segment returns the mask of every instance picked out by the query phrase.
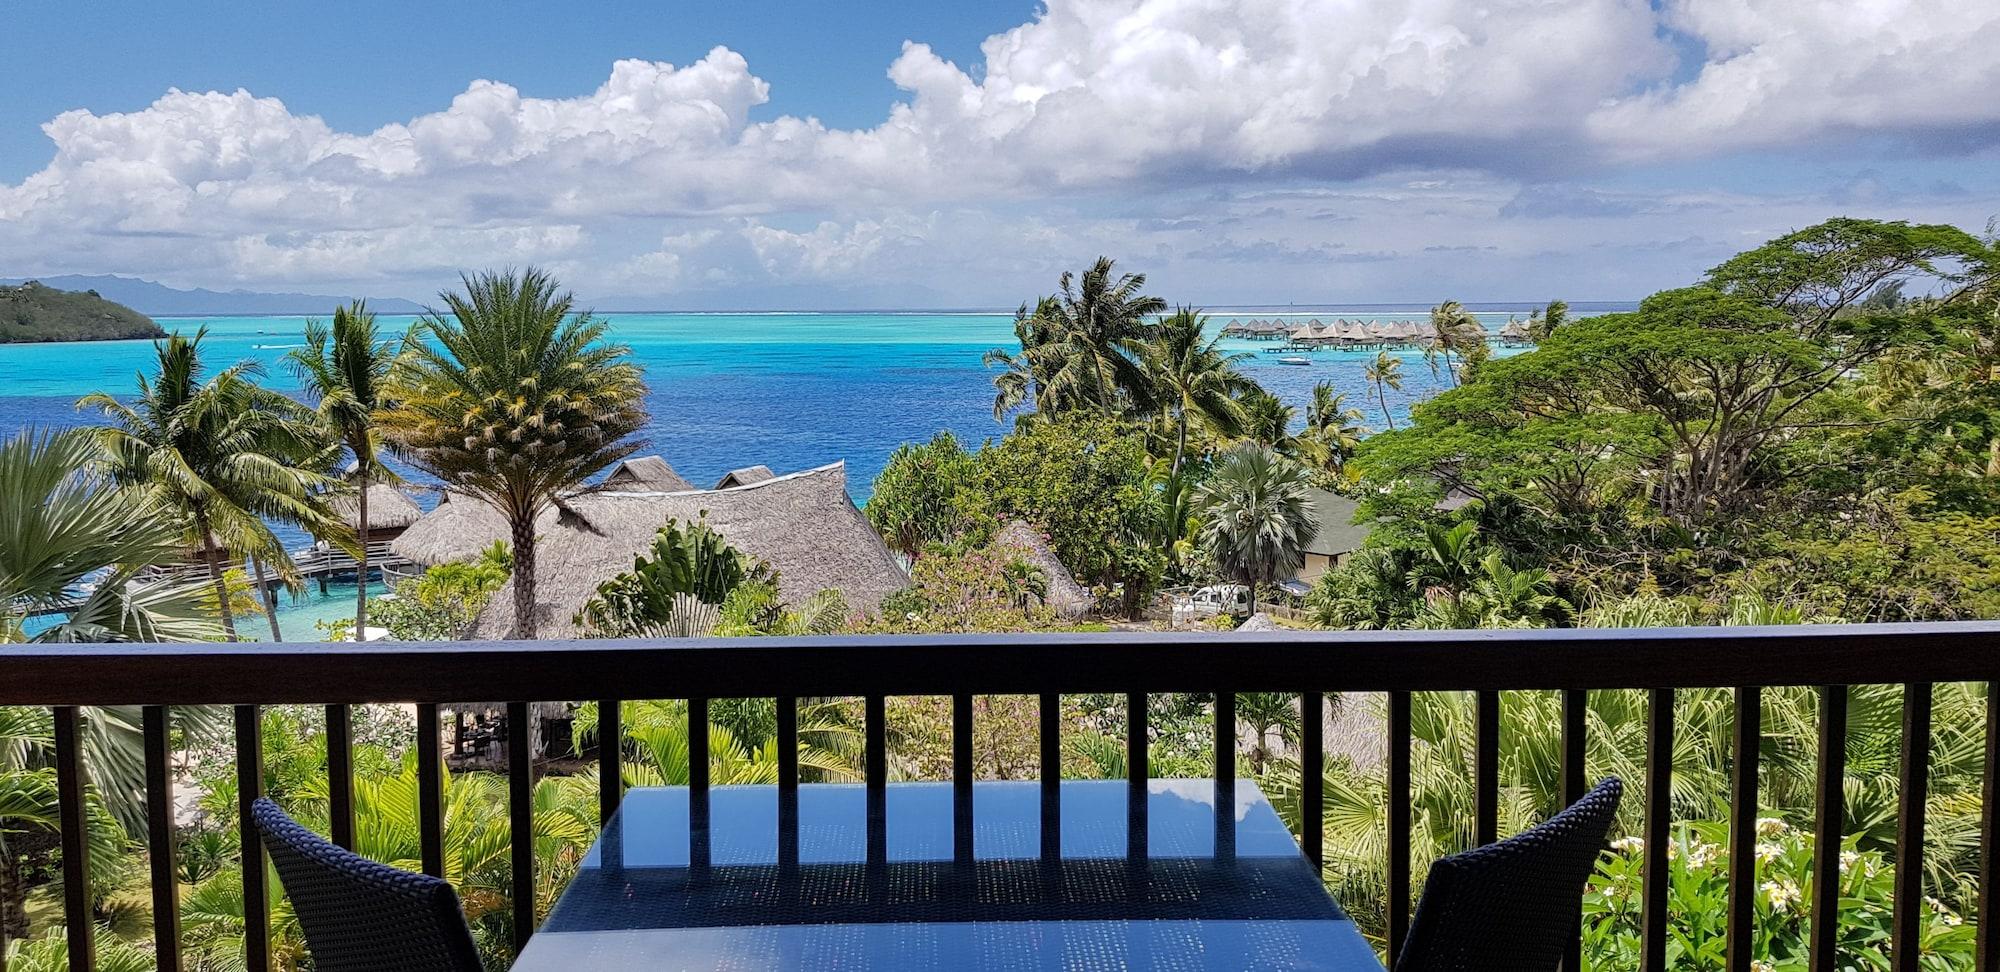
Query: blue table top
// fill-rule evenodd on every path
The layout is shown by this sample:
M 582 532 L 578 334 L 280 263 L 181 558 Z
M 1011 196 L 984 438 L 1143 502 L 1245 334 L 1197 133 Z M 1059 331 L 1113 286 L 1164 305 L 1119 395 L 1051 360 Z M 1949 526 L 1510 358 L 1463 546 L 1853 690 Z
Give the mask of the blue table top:
M 516 970 L 980 968 L 1001 969 L 1380 969 L 1367 942 L 1331 898 L 1256 785 L 1240 780 L 1224 802 L 1211 780 L 1151 780 L 1144 801 L 1133 801 L 1126 781 L 1066 781 L 1051 804 L 1039 782 L 986 782 L 973 786 L 970 814 L 960 814 L 951 783 L 888 785 L 874 808 L 862 785 L 799 786 L 795 808 L 782 806 L 778 787 L 712 787 L 704 808 L 682 787 L 633 789 L 520 959 Z M 1044 841 L 1045 813 L 1059 822 Z M 781 829 L 781 813 L 797 825 Z

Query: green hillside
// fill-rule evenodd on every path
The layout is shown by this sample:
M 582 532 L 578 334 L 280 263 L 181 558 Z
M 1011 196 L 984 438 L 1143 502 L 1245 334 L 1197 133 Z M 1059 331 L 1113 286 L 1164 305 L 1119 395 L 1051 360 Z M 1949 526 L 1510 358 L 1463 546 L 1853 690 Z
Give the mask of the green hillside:
M 0 343 L 105 340 L 164 337 L 165 333 L 152 319 L 129 308 L 100 297 L 95 290 L 76 292 L 59 290 L 30 281 L 18 287 L 0 286 Z

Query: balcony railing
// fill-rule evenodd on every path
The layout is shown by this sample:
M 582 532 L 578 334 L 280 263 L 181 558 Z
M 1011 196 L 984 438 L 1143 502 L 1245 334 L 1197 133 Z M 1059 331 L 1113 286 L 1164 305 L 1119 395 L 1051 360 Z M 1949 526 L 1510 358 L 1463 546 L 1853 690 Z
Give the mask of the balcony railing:
M 412 644 L 0 646 L 0 704 L 53 707 L 70 968 L 92 968 L 78 706 L 143 705 L 152 892 L 160 969 L 180 969 L 167 706 L 233 705 L 240 810 L 261 794 L 260 704 L 326 703 L 333 840 L 353 846 L 352 704 L 416 703 L 422 867 L 435 876 L 444 872 L 439 704 L 466 699 L 508 699 L 513 726 L 526 725 L 531 700 L 688 699 L 691 753 L 706 753 L 709 698 L 776 698 L 781 830 L 797 827 L 799 697 L 864 697 L 865 783 L 877 808 L 887 782 L 886 696 L 951 696 L 954 785 L 970 795 L 974 694 L 1039 695 L 1042 786 L 1053 791 L 1060 776 L 1059 693 L 1127 693 L 1129 786 L 1145 801 L 1148 693 L 1215 692 L 1216 778 L 1235 775 L 1235 692 L 1301 692 L 1304 713 L 1320 713 L 1327 692 L 1386 692 L 1390 955 L 1408 930 L 1411 890 L 1411 692 L 1475 692 L 1475 835 L 1482 844 L 1499 836 L 1501 692 L 1560 690 L 1564 799 L 1583 793 L 1587 690 L 1640 689 L 1650 693 L 1644 797 L 1642 969 L 1667 970 L 1667 876 L 1675 691 L 1693 688 L 1732 688 L 1735 713 L 1730 813 L 1727 968 L 1750 970 L 1762 686 L 1820 685 L 1814 887 L 1834 886 L 1839 868 L 1848 684 L 1904 684 L 1896 860 L 1915 861 L 1924 842 L 1932 683 L 1988 681 L 1976 964 L 1995 970 L 2000 922 L 1992 916 L 2000 785 L 2000 623 L 1644 629 L 1216 634 L 895 636 L 664 641 L 567 641 Z M 532 772 L 527 732 L 508 734 L 515 936 L 523 941 L 533 928 Z M 1302 847 L 1321 863 L 1324 750 L 1320 718 L 1301 719 Z M 248 968 L 269 967 L 263 852 L 248 828 L 241 831 Z M 1922 868 L 1896 867 L 1890 967 L 1917 970 Z M 1815 894 L 1809 940 L 1811 969 L 1835 969 L 1836 896 Z M 607 819 L 621 798 L 618 746 L 601 746 L 601 813 Z M 708 788 L 708 760 L 690 759 L 690 787 L 700 801 Z M 620 738 L 618 705 L 600 706 L 602 738 Z

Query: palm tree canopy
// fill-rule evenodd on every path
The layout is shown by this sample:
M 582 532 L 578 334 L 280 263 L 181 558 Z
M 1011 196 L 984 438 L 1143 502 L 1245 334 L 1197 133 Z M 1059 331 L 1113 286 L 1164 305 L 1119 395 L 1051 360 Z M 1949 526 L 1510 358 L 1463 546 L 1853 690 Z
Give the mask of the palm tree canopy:
M 289 572 L 290 560 L 265 520 L 297 522 L 318 533 L 338 533 L 342 529 L 321 498 L 333 481 L 327 474 L 337 455 L 303 407 L 290 398 L 257 386 L 253 379 L 259 372 L 254 362 L 243 362 L 206 376 L 201 351 L 204 328 L 190 338 L 178 333 L 155 343 L 158 371 L 138 378 L 138 395 L 129 405 L 101 391 L 80 399 L 77 408 L 99 410 L 111 423 L 94 429 L 102 464 L 116 484 L 138 488 L 163 513 L 176 519 L 184 550 L 205 549 L 212 544 L 233 555 L 256 557 Z
M 318 420 L 342 441 L 362 469 L 377 480 L 391 474 L 379 461 L 379 444 L 374 415 L 382 406 L 396 353 L 394 344 L 380 339 L 374 315 L 362 301 L 336 309 L 330 325 L 314 319 L 306 323 L 303 347 L 290 351 L 285 361 L 314 402 Z
M 202 585 L 137 582 L 132 576 L 143 568 L 176 562 L 182 553 L 177 532 L 135 491 L 118 489 L 90 467 L 97 454 L 88 433 L 76 430 L 51 434 L 29 429 L 0 445 L 0 641 L 28 640 L 20 624 L 28 611 L 63 610 L 63 619 L 37 633 L 32 640 L 50 642 L 172 641 L 213 640 L 221 633 L 201 608 Z
M 1067 271 L 1061 276 L 1057 295 L 1039 302 L 1027 325 L 1022 349 L 1038 382 L 1041 409 L 1089 408 L 1111 413 L 1123 403 L 1148 412 L 1153 406 L 1144 374 L 1127 343 L 1148 334 L 1147 318 L 1166 312 L 1166 301 L 1142 293 L 1146 278 L 1143 274 L 1117 273 L 1110 257 L 1100 257 L 1079 276 Z
M 1305 549 L 1319 529 L 1311 514 L 1309 496 L 1310 479 L 1305 469 L 1263 446 L 1246 444 L 1229 452 L 1199 488 L 1196 501 L 1204 516 L 1201 537 L 1220 568 L 1228 575 L 1256 583 L 1270 583 L 1293 576 L 1304 563 Z
M 414 329 L 391 376 L 390 403 L 378 419 L 397 449 L 454 490 L 478 496 L 506 512 L 537 513 L 559 495 L 643 446 L 630 436 L 644 426 L 642 377 L 625 346 L 605 342 L 606 325 L 586 312 L 575 313 L 574 299 L 542 271 L 530 269 L 521 274 L 484 273 L 463 277 L 464 293 L 443 293 L 444 311 L 427 313 Z
M 1240 435 L 1246 418 L 1235 396 L 1255 386 L 1237 371 L 1235 365 L 1254 357 L 1247 353 L 1231 353 L 1220 350 L 1221 337 L 1208 338 L 1204 332 L 1209 319 L 1190 308 L 1183 308 L 1161 320 L 1145 337 L 1126 340 L 1125 346 L 1138 360 L 1149 396 L 1174 417 L 1201 423 L 1223 439 Z

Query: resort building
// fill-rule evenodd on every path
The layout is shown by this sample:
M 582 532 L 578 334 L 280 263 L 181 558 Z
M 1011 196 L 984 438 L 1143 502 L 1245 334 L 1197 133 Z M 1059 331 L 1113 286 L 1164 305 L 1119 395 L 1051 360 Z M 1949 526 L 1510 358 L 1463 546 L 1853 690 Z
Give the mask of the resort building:
M 723 476 L 713 488 L 717 490 L 724 490 L 753 484 L 774 478 L 775 474 L 769 467 L 760 464 L 733 470 Z
M 358 494 L 348 493 L 334 496 L 329 503 L 331 510 L 348 529 L 355 531 L 362 542 L 369 544 L 384 544 L 394 541 L 424 516 L 424 511 L 407 493 L 387 483 L 370 483 L 367 492 L 367 528 L 364 535 L 361 528 Z
M 581 492 L 543 514 L 537 525 L 537 626 L 542 638 L 579 637 L 574 617 L 602 582 L 627 569 L 649 548 L 659 528 L 672 519 L 687 524 L 702 520 L 744 554 L 769 562 L 778 572 L 781 595 L 795 603 L 824 588 L 838 590 L 853 610 L 874 612 L 883 596 L 908 585 L 908 575 L 847 495 L 844 463 L 838 463 L 719 490 L 638 490 L 625 487 Z M 508 534 L 505 520 L 487 504 L 461 497 L 449 500 L 409 530 L 394 547 L 398 553 L 423 566 L 472 558 Z M 503 639 L 512 628 L 512 582 L 494 594 L 466 637 Z
M 655 455 L 629 458 L 620 462 L 604 480 L 601 485 L 603 489 L 621 491 L 683 491 L 697 489 L 692 483 L 679 475 L 663 457 Z
M 1368 527 L 1353 523 L 1358 507 L 1357 501 L 1323 489 L 1314 488 L 1309 491 L 1309 505 L 1318 530 L 1305 549 L 1305 562 L 1294 579 L 1286 584 L 1287 589 L 1299 594 L 1307 593 L 1323 574 L 1341 564 L 1350 555 L 1361 547 L 1368 534 Z
M 1042 602 L 1062 618 L 1072 620 L 1082 618 L 1090 612 L 1093 602 L 1091 595 L 1060 561 L 1045 535 L 1031 524 L 1015 519 L 1002 527 L 993 539 L 997 545 L 1014 548 L 1022 559 L 1041 572 L 1044 588 Z

